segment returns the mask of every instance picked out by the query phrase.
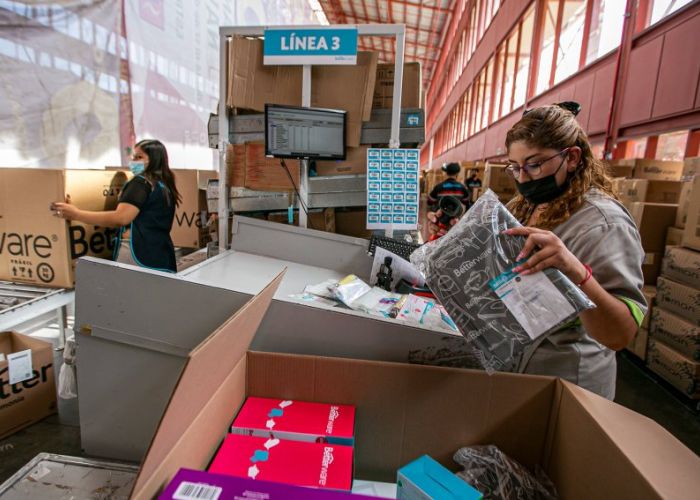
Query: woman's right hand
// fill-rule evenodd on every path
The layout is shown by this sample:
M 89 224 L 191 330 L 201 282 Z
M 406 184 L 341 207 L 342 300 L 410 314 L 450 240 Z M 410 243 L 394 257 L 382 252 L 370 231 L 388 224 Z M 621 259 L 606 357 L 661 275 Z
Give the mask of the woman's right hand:
M 436 212 L 428 212 L 427 214 L 429 234 L 430 237 L 435 236 L 440 237 L 446 234 L 449 228 L 446 229 L 438 225 L 438 220 L 443 214 L 439 208 Z M 459 218 L 454 218 L 450 220 L 450 228 L 458 222 Z

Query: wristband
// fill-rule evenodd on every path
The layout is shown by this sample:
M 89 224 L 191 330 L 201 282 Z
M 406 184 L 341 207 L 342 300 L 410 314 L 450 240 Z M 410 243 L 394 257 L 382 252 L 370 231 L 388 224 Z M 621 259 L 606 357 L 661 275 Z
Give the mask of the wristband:
M 578 285 L 579 288 L 583 286 L 591 279 L 592 275 L 592 269 L 589 265 L 585 264 L 583 264 L 586 270 L 586 275 L 585 277 Z

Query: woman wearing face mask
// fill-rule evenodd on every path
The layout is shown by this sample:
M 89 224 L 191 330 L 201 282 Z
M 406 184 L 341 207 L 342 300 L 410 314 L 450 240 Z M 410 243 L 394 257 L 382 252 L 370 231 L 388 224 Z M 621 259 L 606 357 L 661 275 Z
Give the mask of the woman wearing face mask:
M 58 217 L 106 227 L 121 227 L 115 248 L 115 261 L 170 272 L 176 272 L 176 265 L 174 248 L 170 235 L 176 208 L 182 200 L 177 188 L 174 175 L 169 167 L 167 152 L 163 144 L 156 140 L 143 140 L 136 144 L 129 167 L 134 176 L 124 187 L 115 210 L 99 212 L 81 210 L 71 204 L 68 199 L 66 203 L 54 203 L 51 208 Z
M 508 132 L 506 142 L 509 160 L 507 170 L 514 177 L 519 194 L 506 206 L 525 227 L 508 230 L 506 234 L 528 237 L 518 260 L 528 259 L 514 271 L 529 274 L 551 267 L 557 268 L 582 289 L 595 304 L 597 308 L 581 313 L 576 321 L 549 335 L 541 338 L 524 354 L 519 372 L 558 376 L 611 399 L 614 397 L 616 374 L 615 352 L 625 347 L 635 335 L 646 311 L 646 303 L 641 291 L 643 284 L 642 266 L 644 254 L 636 225 L 625 208 L 616 200 L 611 181 L 602 164 L 593 157 L 587 136 L 574 117 L 580 108 L 576 102 L 530 109 Z M 434 222 L 436 214 L 429 214 L 429 219 Z M 437 232 L 437 226 L 431 224 L 431 231 Z

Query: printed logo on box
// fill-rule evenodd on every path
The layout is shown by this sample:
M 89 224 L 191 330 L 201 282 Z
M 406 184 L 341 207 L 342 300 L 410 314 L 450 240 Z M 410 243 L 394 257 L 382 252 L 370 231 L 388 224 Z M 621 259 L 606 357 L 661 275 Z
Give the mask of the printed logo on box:
M 373 202 L 379 202 L 380 200 L 380 194 L 375 192 L 370 192 L 372 193 L 368 193 L 368 201 Z
M 396 203 L 403 203 L 405 200 L 404 201 L 405 195 L 402 193 L 397 193 L 393 195 L 393 201 Z
M 378 161 L 369 161 L 368 164 L 368 169 L 371 170 L 379 170 L 380 168 L 380 162 Z
M 392 213 L 392 205 L 390 204 L 382 204 L 381 207 L 381 212 L 384 213 Z
M 382 193 L 381 196 L 381 201 L 384 202 L 391 202 L 392 200 L 392 194 L 390 193 Z
M 406 202 L 414 203 L 418 202 L 418 196 L 415 194 L 411 193 L 407 193 L 406 196 Z
M 404 191 L 406 186 L 405 185 L 404 183 L 400 182 L 396 183 L 394 183 L 393 188 L 394 191 Z
M 380 179 L 380 175 L 378 171 L 372 171 L 368 172 L 368 178 L 373 181 L 379 180 Z
M 368 211 L 373 212 L 378 212 L 379 210 L 379 204 L 374 203 L 370 203 L 369 205 L 368 203 Z

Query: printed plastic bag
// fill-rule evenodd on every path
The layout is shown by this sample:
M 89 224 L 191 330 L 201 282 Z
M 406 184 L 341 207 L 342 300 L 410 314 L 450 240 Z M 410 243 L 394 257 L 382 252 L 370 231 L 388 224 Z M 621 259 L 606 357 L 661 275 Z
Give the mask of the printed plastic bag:
M 60 370 L 58 384 L 58 394 L 61 399 L 73 399 L 77 397 L 77 383 L 75 369 L 76 345 L 74 337 L 67 338 L 63 353 L 63 363 Z
M 411 262 L 420 270 L 429 286 L 467 341 L 468 348 L 472 350 L 480 365 L 488 371 L 516 371 L 523 353 L 539 337 L 559 329 L 566 323 L 577 317 L 580 312 L 595 306 L 585 294 L 558 270 L 552 268 L 527 276 L 519 276 L 511 270 L 518 265 L 516 259 L 525 242 L 525 237 L 502 235 L 503 230 L 521 226 L 492 191 L 488 190 L 448 233 L 434 242 L 422 246 L 411 255 Z
M 482 446 L 465 447 L 456 452 L 453 459 L 465 469 L 456 474 L 484 495 L 484 500 L 556 500 L 558 496 L 554 485 L 541 469 L 537 467 L 535 476 L 522 465 L 506 455 L 498 448 L 492 445 Z

